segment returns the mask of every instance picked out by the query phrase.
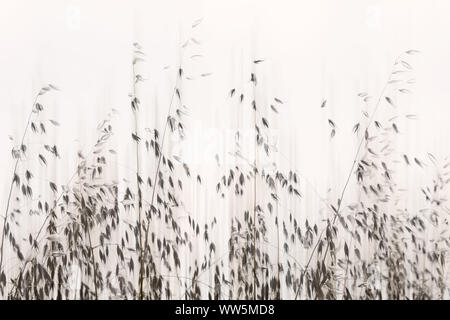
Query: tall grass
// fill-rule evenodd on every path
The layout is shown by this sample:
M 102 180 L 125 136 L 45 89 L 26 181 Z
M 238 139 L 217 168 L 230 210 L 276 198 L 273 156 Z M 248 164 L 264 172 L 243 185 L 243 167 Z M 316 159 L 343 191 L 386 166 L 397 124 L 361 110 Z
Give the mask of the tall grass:
M 133 120 L 129 143 L 133 150 L 132 180 L 115 181 L 110 175 L 118 154 L 113 145 L 117 113 L 114 109 L 100 122 L 92 148 L 78 153 L 77 166 L 67 182 L 46 181 L 45 187 L 33 182 L 50 164 L 50 158 L 59 158 L 59 148 L 46 141 L 46 134 L 57 134 L 59 122 L 46 118 L 40 98 L 47 93 L 58 89 L 52 85 L 44 86 L 36 96 L 20 139 L 12 149 L 13 163 L 0 239 L 0 295 L 9 299 L 205 299 L 443 299 L 448 297 L 446 254 L 449 248 L 447 198 L 450 161 L 429 154 L 426 160 L 399 150 L 396 143 L 404 121 L 414 119 L 400 104 L 397 96 L 412 93 L 412 58 L 418 51 L 407 50 L 395 62 L 382 91 L 374 99 L 367 93 L 358 93 L 361 103 L 361 119 L 352 128 L 356 145 L 350 167 L 335 200 L 321 200 L 328 215 L 322 223 L 307 220 L 313 213 L 291 209 L 293 203 L 304 202 L 302 188 L 312 188 L 295 167 L 289 168 L 278 160 L 283 153 L 277 149 L 271 133 L 285 104 L 279 96 L 267 97 L 259 75 L 266 62 L 259 58 L 249 62 L 251 72 L 246 83 L 238 83 L 226 93 L 230 106 L 244 110 L 250 115 L 252 138 L 250 144 L 245 144 L 240 130 L 235 133 L 234 164 L 221 166 L 220 178 L 211 190 L 204 190 L 210 197 L 215 191 L 222 202 L 239 203 L 229 215 L 230 231 L 217 226 L 218 217 L 213 213 L 204 221 L 197 221 L 183 202 L 186 185 L 202 185 L 202 178 L 190 168 L 186 160 L 172 152 L 167 141 L 172 137 L 184 139 L 188 112 L 183 83 L 188 79 L 185 68 L 198 49 L 198 41 L 192 37 L 180 47 L 180 58 L 173 72 L 168 101 L 160 127 L 150 128 L 141 114 L 144 109 L 152 110 L 155 106 L 141 101 L 140 94 L 146 90 L 146 78 L 143 74 L 146 56 L 142 45 L 134 43 L 132 49 L 130 110 Z M 406 169 L 427 171 L 432 177 L 429 185 L 422 188 L 425 207 L 415 212 L 406 207 L 402 197 L 405 191 L 398 185 L 397 172 Z M 27 219 L 39 221 L 25 236 L 19 222 Z M 217 232 L 227 237 L 226 252 L 217 252 Z M 5 263 L 12 249 L 18 264 L 14 269 L 5 269 Z M 329 118 L 331 144 L 340 133 L 334 120 Z M 350 186 L 357 192 L 357 202 L 348 202 Z M 33 160 L 43 168 L 34 174 L 29 165 Z M 31 136 L 40 143 L 26 144 Z M 326 110 L 328 100 L 324 100 L 320 109 Z M 190 59 L 183 53 L 192 50 Z

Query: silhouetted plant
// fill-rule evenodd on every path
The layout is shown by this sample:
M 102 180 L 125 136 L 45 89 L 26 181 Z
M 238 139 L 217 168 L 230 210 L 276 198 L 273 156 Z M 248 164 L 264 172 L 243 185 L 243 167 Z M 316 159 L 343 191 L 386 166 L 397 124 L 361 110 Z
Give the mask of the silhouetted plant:
M 51 124 L 55 126 L 59 124 L 54 120 L 46 119 L 41 115 L 44 111 L 44 107 L 39 101 L 42 96 L 51 91 L 58 90 L 54 85 L 50 84 L 41 88 L 35 97 L 20 141 L 12 148 L 12 156 L 14 160 L 14 166 L 6 204 L 6 208 L 1 236 L 0 255 L 0 295 L 5 294 L 5 290 L 7 283 L 7 277 L 4 266 L 5 244 L 7 240 L 9 245 L 17 255 L 19 261 L 23 261 L 24 257 L 20 242 L 17 236 L 17 230 L 20 226 L 20 216 L 22 215 L 21 198 L 25 201 L 31 201 L 33 194 L 32 181 L 34 176 L 27 166 L 31 161 L 40 162 L 43 166 L 47 166 L 45 152 L 57 158 L 60 156 L 56 145 L 41 144 L 39 137 L 47 135 L 47 125 Z M 30 135 L 39 141 L 33 145 L 33 150 L 30 150 L 29 145 L 27 141 Z M 52 191 L 56 185 L 50 181 L 49 186 Z M 43 204 L 39 200 L 39 208 L 42 212 Z M 38 212 L 31 210 L 28 214 L 33 215 Z M 29 238 L 30 243 L 35 242 L 31 235 Z
M 133 232 L 136 237 L 136 251 L 139 252 L 138 299 L 151 299 L 172 298 L 172 291 L 169 279 L 173 277 L 183 283 L 178 272 L 181 266 L 180 255 L 181 250 L 192 250 L 192 241 L 179 225 L 177 211 L 184 211 L 179 196 L 183 191 L 183 182 L 192 179 L 201 184 L 201 176 L 192 176 L 188 164 L 179 157 L 165 150 L 166 142 L 170 135 L 174 135 L 179 139 L 183 139 L 185 135 L 185 128 L 184 119 L 188 110 L 183 101 L 182 83 L 186 77 L 184 70 L 184 51 L 192 44 L 196 45 L 198 41 L 191 37 L 182 47 L 179 64 L 175 70 L 175 82 L 167 112 L 167 116 L 162 129 L 145 127 L 145 132 L 139 129 L 139 108 L 143 107 L 137 95 L 137 83 L 142 82 L 144 78 L 136 70 L 136 66 L 142 63 L 144 54 L 139 44 L 134 43 L 133 78 L 133 90 L 131 106 L 135 119 L 135 132 L 131 134 L 138 151 L 142 142 L 147 152 L 146 159 L 153 159 L 154 173 L 143 178 L 140 168 L 139 151 L 136 155 L 137 161 L 137 180 L 136 189 L 127 188 L 123 201 L 125 211 L 133 208 L 138 211 L 138 219 L 137 228 Z M 195 225 L 194 219 L 189 216 L 189 212 L 183 212 L 188 215 L 190 225 Z M 144 192 L 142 188 L 145 183 L 148 188 L 148 193 Z M 197 223 L 195 236 L 201 234 Z M 137 199 L 137 204 L 129 203 L 131 199 Z M 142 209 L 145 213 L 145 217 L 140 216 Z M 190 267 L 189 272 L 195 273 Z
M 283 233 L 285 241 L 281 243 L 279 220 L 277 208 L 282 194 L 300 197 L 299 180 L 296 173 L 291 170 L 283 172 L 271 156 L 277 152 L 274 139 L 270 133 L 269 117 L 278 113 L 278 105 L 284 104 L 279 98 L 273 97 L 270 102 L 265 102 L 257 88 L 258 82 L 257 68 L 264 60 L 253 60 L 252 65 L 252 71 L 249 77 L 250 89 L 240 85 L 240 92 L 235 88 L 231 89 L 229 93 L 230 98 L 238 105 L 248 106 L 253 114 L 253 160 L 246 159 L 245 154 L 252 153 L 252 150 L 242 150 L 241 133 L 236 131 L 236 148 L 233 153 L 239 163 L 229 168 L 229 172 L 224 174 L 215 189 L 224 197 L 226 189 L 230 189 L 230 196 L 242 197 L 251 191 L 253 199 L 250 203 L 246 201 L 242 214 L 238 213 L 231 215 L 231 232 L 229 242 L 229 262 L 230 268 L 228 279 L 221 281 L 230 287 L 229 292 L 230 297 L 240 299 L 277 299 L 281 297 L 280 289 L 281 274 L 285 273 L 286 285 L 291 286 L 293 276 L 291 266 L 287 267 L 281 264 L 279 255 L 281 250 L 289 255 L 289 241 L 284 222 L 283 223 Z M 276 258 L 272 257 L 268 250 L 271 244 L 266 232 L 272 228 L 276 229 L 277 238 L 274 246 L 277 251 Z M 261 165 L 260 163 L 270 163 L 270 165 Z M 216 273 L 221 274 L 218 269 Z
M 202 184 L 202 178 L 193 172 L 183 155 L 176 154 L 168 147 L 169 139 L 184 140 L 187 110 L 183 84 L 193 76 L 185 73 L 188 60 L 198 56 L 199 41 L 191 37 L 180 47 L 180 58 L 174 70 L 174 81 L 162 126 L 149 127 L 141 111 L 155 106 L 141 101 L 140 96 L 147 89 L 143 70 L 145 54 L 141 44 L 133 43 L 131 110 L 133 118 L 131 140 L 134 149 L 132 179 L 119 182 L 110 176 L 117 152 L 112 146 L 115 109 L 97 127 L 97 137 L 91 150 L 78 152 L 77 167 L 66 184 L 40 177 L 46 184 L 44 189 L 31 169 L 34 162 L 44 168 L 50 164 L 50 157 L 59 158 L 59 148 L 49 141 L 47 123 L 58 126 L 58 121 L 47 119 L 40 99 L 45 93 L 58 89 L 52 85 L 44 86 L 36 96 L 21 138 L 12 149 L 13 168 L 0 239 L 0 296 L 11 299 L 102 299 L 106 298 L 137 299 L 279 299 L 287 297 L 307 299 L 444 299 L 449 294 L 446 279 L 446 255 L 449 249 L 447 193 L 450 173 L 448 159 L 439 160 L 431 153 L 425 161 L 420 156 L 407 154 L 396 146 L 396 140 L 403 131 L 401 119 L 407 120 L 416 118 L 404 111 L 397 96 L 411 93 L 411 63 L 408 56 L 416 54 L 415 50 L 408 50 L 398 58 L 381 93 L 375 100 L 367 93 L 358 94 L 362 107 L 362 117 L 353 128 L 357 145 L 350 169 L 336 200 L 321 199 L 328 215 L 322 224 L 308 219 L 312 213 L 291 210 L 293 201 L 301 201 L 300 183 L 304 181 L 304 188 L 312 187 L 296 169 L 282 165 L 274 155 L 282 155 L 273 132 L 277 115 L 285 104 L 279 97 L 267 96 L 259 70 L 266 63 L 261 59 L 250 61 L 251 70 L 245 82 L 236 84 L 227 95 L 230 103 L 240 108 L 251 120 L 251 143 L 246 145 L 241 129 L 235 133 L 235 149 L 229 150 L 235 162 L 229 165 L 224 161 L 215 189 L 222 201 L 230 201 L 235 205 L 229 214 L 230 224 L 225 255 L 216 252 L 217 217 L 213 214 L 203 221 L 195 219 L 183 202 L 186 185 Z M 397 180 L 399 170 L 428 170 L 434 176 L 429 186 L 422 187 L 424 208 L 412 211 L 404 202 L 404 191 Z M 5 267 L 7 249 L 12 249 L 18 260 L 17 268 L 9 272 Z M 330 141 L 339 133 L 335 120 L 328 118 Z M 33 221 L 33 230 L 24 235 L 20 227 L 23 219 Z M 352 204 L 346 202 L 351 184 L 355 186 L 357 198 Z M 325 111 L 330 102 L 324 99 L 319 107 Z M 211 73 L 201 73 L 200 78 L 208 77 Z M 189 59 L 184 55 L 192 49 Z

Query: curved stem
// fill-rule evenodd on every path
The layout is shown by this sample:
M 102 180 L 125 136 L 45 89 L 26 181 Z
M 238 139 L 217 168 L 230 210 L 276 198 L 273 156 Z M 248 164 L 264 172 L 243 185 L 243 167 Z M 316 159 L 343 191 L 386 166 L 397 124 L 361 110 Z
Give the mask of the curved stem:
M 0 273 L 1 275 L 4 255 L 3 253 L 5 236 L 7 223 L 8 223 L 9 211 L 14 183 L 14 178 L 16 175 L 20 158 L 20 157 L 16 159 L 13 172 L 13 177 L 11 181 L 7 201 L 5 216 L 2 230 L 0 250 Z M 36 105 L 39 94 L 37 94 L 35 98 L 30 112 L 28 118 L 26 126 L 24 130 L 19 148 L 22 148 L 25 138 L 29 128 L 34 110 L 35 105 Z
M 360 141 L 349 172 L 347 176 L 346 181 L 340 195 L 334 217 L 332 221 L 331 226 L 333 226 L 337 218 L 340 214 L 344 197 L 351 178 L 361 150 L 363 144 L 365 140 L 365 136 L 364 134 Z M 398 57 L 395 61 L 392 69 L 390 73 L 387 81 L 383 87 L 377 101 L 373 112 L 364 131 L 365 134 L 370 127 L 373 121 L 374 117 L 376 113 L 379 108 L 382 99 L 388 86 L 393 74 L 393 70 L 395 67 L 400 57 Z M 328 226 L 322 230 L 316 243 L 311 253 L 307 263 L 304 269 L 305 274 L 312 260 L 312 258 L 319 244 L 322 240 L 323 233 L 328 227 Z M 329 242 L 328 240 L 325 252 L 323 256 L 322 261 L 326 259 L 327 254 L 329 250 Z M 295 296 L 296 300 L 301 288 L 301 287 L 300 285 Z M 321 288 L 326 281 L 322 281 L 319 285 Z
M 95 295 L 95 299 L 98 300 L 98 292 L 97 275 L 97 268 L 95 260 L 95 256 L 94 249 L 92 245 L 91 236 L 89 228 L 89 225 L 87 225 L 87 229 L 89 244 L 92 257 L 93 270 L 94 274 L 94 283 Z
M 257 217 L 257 162 L 257 146 L 258 134 L 256 131 L 257 120 L 256 113 L 256 104 L 255 102 L 254 121 L 255 133 L 256 133 L 254 149 L 255 156 L 254 163 L 254 199 L 253 222 L 253 277 L 253 299 L 256 300 L 256 281 L 257 283 L 256 274 L 256 245 Z
M 144 295 L 143 290 L 143 274 L 144 270 L 143 255 L 144 251 L 142 245 L 142 192 L 140 186 L 140 175 L 141 171 L 140 164 L 140 155 L 139 140 L 138 115 L 138 104 L 137 101 L 134 105 L 133 113 L 134 119 L 134 133 L 137 137 L 135 141 L 136 147 L 136 190 L 137 194 L 136 199 L 137 199 L 138 221 L 138 226 L 139 260 L 140 269 L 139 270 L 139 299 L 142 300 Z M 133 63 L 133 99 L 136 99 L 136 76 L 135 63 Z
M 174 98 L 178 87 L 178 80 L 179 78 L 177 73 L 177 76 L 174 88 L 172 94 L 168 110 L 167 116 L 163 133 L 161 140 L 161 146 L 159 149 L 159 154 L 157 162 L 157 165 L 154 177 L 153 184 L 152 195 L 150 203 L 149 202 L 150 208 L 150 214 L 151 216 L 154 205 L 154 202 L 160 169 L 161 162 L 163 153 L 163 149 L 169 120 L 170 113 L 172 109 L 173 103 Z M 141 250 L 147 250 L 148 246 L 148 238 L 150 226 L 150 220 L 148 216 L 147 221 L 145 232 L 144 241 L 144 245 Z M 139 285 L 141 290 L 143 290 L 143 285 L 144 275 L 143 271 L 144 267 L 144 261 L 143 256 L 140 262 L 141 264 L 141 269 L 139 277 Z M 181 70 L 181 65 L 180 64 L 180 68 L 176 71 Z

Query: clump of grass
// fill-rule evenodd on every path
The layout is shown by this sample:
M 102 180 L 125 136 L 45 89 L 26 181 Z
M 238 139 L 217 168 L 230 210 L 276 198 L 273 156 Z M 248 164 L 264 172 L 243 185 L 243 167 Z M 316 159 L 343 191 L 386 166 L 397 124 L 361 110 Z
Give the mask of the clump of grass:
M 109 239 L 112 231 L 117 227 L 117 205 L 116 201 L 117 185 L 103 181 L 105 168 L 107 164 L 104 148 L 112 135 L 112 128 L 109 117 L 98 126 L 99 136 L 90 153 L 86 156 L 80 151 L 78 155 L 78 165 L 72 176 L 66 184 L 59 186 L 50 181 L 50 187 L 53 193 L 53 201 L 43 203 L 39 201 L 37 205 L 37 214 L 45 214 L 36 234 L 30 233 L 29 238 L 30 252 L 19 268 L 18 274 L 12 282 L 13 286 L 10 297 L 16 299 L 38 299 L 71 297 L 67 284 L 67 280 L 70 275 L 70 267 L 75 265 L 80 267 L 87 278 L 81 280 L 78 297 L 84 299 L 98 298 L 98 292 L 103 285 L 101 281 L 102 277 L 98 260 L 104 261 L 109 254 L 107 247 L 105 252 L 105 239 Z M 94 234 L 99 236 L 98 244 L 93 244 Z
M 5 249 L 5 241 L 8 241 L 8 245 L 12 248 L 20 261 L 24 261 L 24 257 L 20 243 L 16 236 L 16 230 L 13 229 L 14 226 L 19 227 L 19 216 L 23 214 L 20 205 L 20 197 L 30 200 L 33 196 L 32 180 L 34 176 L 32 172 L 27 168 L 27 164 L 31 161 L 40 162 L 43 166 L 47 166 L 45 152 L 57 158 L 59 157 L 58 148 L 56 145 L 44 145 L 37 143 L 34 151 L 28 147 L 27 140 L 30 135 L 38 138 L 46 135 L 48 125 L 58 125 L 57 121 L 43 118 L 44 107 L 40 102 L 40 98 L 49 92 L 59 90 L 54 85 L 50 84 L 41 88 L 35 97 L 22 135 L 19 142 L 12 150 L 12 156 L 14 160 L 14 165 L 8 195 L 1 234 L 0 257 L 0 295 L 5 294 L 5 289 L 7 285 L 7 275 L 4 267 Z M 55 186 L 54 183 L 50 181 L 49 185 L 52 190 Z M 33 244 L 33 239 L 31 236 L 29 242 Z M 39 208 L 42 208 L 42 203 L 39 201 Z M 30 211 L 30 215 L 36 212 Z
M 216 252 L 215 232 L 218 218 L 213 214 L 204 221 L 196 220 L 182 202 L 186 184 L 202 184 L 202 178 L 192 170 L 183 158 L 171 152 L 166 141 L 172 136 L 184 139 L 187 112 L 183 82 L 193 78 L 186 74 L 186 51 L 192 49 L 191 58 L 198 55 L 198 41 L 191 37 L 180 48 L 180 59 L 174 71 L 174 82 L 162 127 L 148 128 L 140 110 L 156 106 L 141 102 L 140 95 L 147 85 L 141 70 L 146 56 L 140 43 L 133 43 L 131 110 L 133 120 L 130 144 L 134 147 L 132 181 L 117 182 L 109 176 L 117 153 L 112 146 L 115 109 L 97 127 L 97 136 L 91 151 L 78 153 L 77 167 L 69 180 L 63 183 L 47 180 L 36 201 L 32 201 L 36 188 L 33 184 L 36 175 L 27 165 L 32 159 L 45 168 L 49 163 L 49 157 L 59 158 L 59 148 L 51 143 L 41 141 L 50 130 L 47 124 L 58 126 L 58 122 L 45 118 L 44 108 L 39 99 L 46 93 L 57 89 L 52 85 L 44 86 L 36 96 L 21 139 L 12 150 L 14 165 L 2 230 L 0 250 L 0 295 L 10 299 L 99 299 L 116 297 L 126 299 L 286 299 L 443 299 L 449 294 L 446 282 L 446 253 L 449 249 L 446 193 L 450 180 L 449 161 L 429 154 L 427 159 L 398 150 L 394 142 L 403 132 L 401 119 L 415 118 L 403 110 L 398 96 L 410 93 L 412 65 L 408 58 L 418 52 L 410 49 L 398 58 L 380 95 L 374 101 L 367 92 L 359 94 L 363 108 L 360 121 L 353 127 L 357 148 L 343 188 L 334 202 L 321 199 L 329 215 L 323 224 L 308 221 L 311 213 L 291 210 L 289 203 L 302 200 L 301 187 L 312 187 L 295 168 L 282 169 L 274 156 L 281 155 L 270 132 L 285 102 L 278 97 L 266 97 L 259 74 L 265 63 L 262 59 L 252 60 L 248 81 L 236 84 L 227 94 L 231 103 L 251 114 L 252 144 L 242 143 L 242 131 L 236 131 L 235 164 L 222 167 L 223 171 L 214 188 L 223 201 L 239 203 L 239 210 L 230 212 L 230 227 L 225 255 Z M 397 181 L 398 170 L 429 170 L 434 175 L 430 185 L 422 188 L 424 207 L 417 211 L 408 210 L 402 202 L 403 192 Z M 23 237 L 20 231 L 20 216 L 41 218 L 36 230 Z M 6 249 L 12 249 L 19 262 L 17 269 L 9 273 L 5 267 Z M 356 185 L 357 201 L 347 204 L 350 184 Z M 328 119 L 331 139 L 339 134 L 335 120 Z M 75 265 L 79 271 L 76 286 L 69 286 Z M 26 144 L 31 135 L 39 140 L 40 144 Z M 26 214 L 21 208 L 25 204 L 31 208 Z M 325 98 L 320 107 L 325 110 L 328 103 Z
M 333 214 L 320 234 L 303 273 L 311 286 L 306 288 L 307 297 L 334 299 L 340 297 L 347 299 L 390 299 L 429 298 L 433 297 L 432 290 L 425 290 L 423 279 L 430 275 L 426 282 L 432 282 L 434 288 L 443 288 L 443 274 L 440 263 L 444 263 L 443 249 L 444 245 L 433 240 L 427 244 L 433 243 L 438 252 L 429 253 L 424 242 L 418 243 L 418 239 L 425 238 L 425 229 L 433 228 L 425 223 L 420 212 L 413 215 L 400 206 L 401 191 L 395 180 L 395 175 L 400 161 L 408 166 L 412 164 L 423 167 L 424 163 L 416 157 L 410 157 L 397 151 L 394 146 L 395 137 L 401 133 L 397 121 L 401 116 L 410 119 L 411 115 L 402 115 L 393 95 L 411 93 L 410 87 L 413 82 L 409 76 L 413 66 L 405 58 L 418 52 L 411 49 L 397 59 L 386 83 L 372 110 L 364 110 L 362 120 L 352 128 L 360 140 L 351 168 L 337 204 L 330 205 Z M 344 196 L 354 176 L 360 191 L 359 202 L 344 207 Z M 419 261 L 428 261 L 437 274 L 426 268 L 420 270 L 416 267 Z M 366 104 L 370 99 L 369 94 L 361 93 L 360 97 Z M 376 112 L 381 108 L 386 108 L 384 118 Z M 345 239 L 346 232 L 350 237 L 349 244 Z M 312 267 L 312 261 L 317 261 L 317 268 Z M 295 297 L 300 295 L 300 286 Z
M 181 266 L 180 251 L 185 250 L 192 251 L 192 239 L 181 229 L 175 212 L 182 210 L 180 195 L 183 191 L 183 184 L 188 180 L 193 180 L 201 184 L 201 177 L 197 175 L 191 175 L 191 170 L 187 163 L 177 156 L 169 153 L 165 149 L 165 144 L 170 135 L 176 135 L 179 139 L 183 139 L 185 135 L 185 128 L 184 119 L 188 110 L 183 101 L 182 83 L 187 77 L 184 72 L 184 53 L 190 43 L 199 43 L 191 38 L 182 45 L 179 64 L 175 70 L 175 83 L 172 90 L 166 118 L 162 129 L 154 128 L 146 128 L 145 133 L 139 130 L 139 110 L 141 104 L 137 94 L 136 85 L 145 78 L 136 71 L 136 67 L 143 62 L 143 48 L 138 44 L 134 43 L 133 78 L 133 92 L 131 106 L 135 121 L 135 131 L 131 136 L 136 145 L 137 173 L 137 181 L 135 191 L 128 187 L 124 195 L 123 204 L 132 199 L 137 199 L 137 204 L 124 205 L 125 210 L 136 209 L 138 218 L 137 228 L 132 233 L 138 235 L 136 241 L 136 250 L 139 254 L 138 288 L 137 299 L 159 299 L 172 297 L 171 278 L 184 283 L 178 272 Z M 145 157 L 154 163 L 154 172 L 146 177 L 142 176 L 139 151 L 142 143 L 147 153 Z M 194 236 L 199 236 L 200 232 L 199 224 L 187 213 L 190 225 L 195 229 Z M 188 271 L 194 273 L 193 279 L 195 283 L 195 274 L 198 273 L 196 259 L 194 271 L 190 266 Z M 145 183 L 148 189 L 147 199 L 142 188 Z M 162 233 L 161 230 L 170 230 Z
M 283 172 L 275 162 L 269 168 L 265 168 L 259 163 L 270 161 L 272 153 L 276 153 L 275 143 L 269 133 L 271 127 L 268 119 L 278 114 L 278 109 L 284 102 L 280 99 L 274 96 L 269 103 L 263 102 L 262 93 L 258 91 L 258 68 L 265 61 L 259 59 L 252 61 L 252 70 L 249 76 L 250 89 L 240 85 L 241 91 L 233 87 L 228 94 L 238 106 L 247 106 L 253 115 L 254 140 L 253 145 L 253 160 L 246 159 L 244 155 L 252 150 L 242 150 L 240 138 L 240 131 L 236 132 L 236 148 L 233 153 L 238 160 L 238 164 L 230 168 L 216 185 L 216 189 L 224 198 L 226 193 L 239 197 L 244 197 L 249 192 L 252 196 L 252 203 L 246 202 L 242 213 L 238 212 L 231 216 L 231 231 L 229 241 L 229 272 L 217 270 L 218 275 L 222 274 L 223 283 L 229 286 L 229 296 L 235 299 L 281 299 L 281 277 L 284 272 L 287 286 L 292 286 L 293 269 L 295 264 L 285 268 L 280 261 L 280 254 L 289 254 L 289 241 L 284 221 L 283 226 L 284 243 L 280 231 L 278 208 L 283 194 L 289 197 L 301 197 L 299 189 L 299 179 L 294 171 Z M 268 229 L 276 229 L 276 244 L 271 244 L 268 238 Z M 275 247 L 277 253 L 274 258 L 270 253 L 270 246 Z

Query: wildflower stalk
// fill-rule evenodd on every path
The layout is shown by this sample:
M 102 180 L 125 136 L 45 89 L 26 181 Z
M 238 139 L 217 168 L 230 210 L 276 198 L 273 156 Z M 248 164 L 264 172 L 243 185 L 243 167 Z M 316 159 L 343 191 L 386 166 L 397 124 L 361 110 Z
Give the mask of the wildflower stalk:
M 254 97 L 255 101 L 254 106 L 254 128 L 256 134 L 254 144 L 254 153 L 255 157 L 254 162 L 254 199 L 253 222 L 253 253 L 253 288 L 254 290 L 253 295 L 253 299 L 256 300 L 256 285 L 257 281 L 256 276 L 256 237 L 257 219 L 256 221 L 257 215 L 257 175 L 258 171 L 257 166 L 257 160 L 258 150 L 257 152 L 258 144 L 258 133 L 256 129 L 257 127 L 257 112 L 256 108 L 257 108 L 256 104 L 255 85 L 253 88 Z
M 1 240 L 0 253 L 0 275 L 2 272 L 3 261 L 4 255 L 3 251 L 4 249 L 4 244 L 6 229 L 8 223 L 9 211 L 11 200 L 13 188 L 15 182 L 15 178 L 17 173 L 18 165 L 20 160 L 20 156 L 19 154 L 15 162 L 13 173 L 13 177 L 10 184 L 5 213 L 4 222 L 2 230 Z M 38 98 L 41 94 L 41 92 L 36 95 L 31 110 L 29 114 L 26 126 L 24 130 L 19 148 L 21 151 L 29 128 L 31 123 L 31 119 L 34 112 L 35 106 L 37 102 Z
M 142 245 L 142 192 L 140 186 L 140 177 L 141 173 L 140 158 L 139 137 L 138 118 L 138 104 L 136 98 L 137 89 L 136 87 L 137 81 L 137 76 L 135 68 L 136 63 L 133 61 L 133 98 L 135 103 L 133 108 L 134 126 L 134 133 L 136 136 L 135 140 L 136 148 L 135 156 L 136 160 L 136 188 L 137 194 L 136 198 L 137 200 L 138 222 L 139 262 L 140 267 L 139 272 L 139 299 L 142 300 L 143 298 L 143 282 L 142 282 L 144 270 L 144 264 L 143 259 L 144 249 Z
M 154 203 L 156 191 L 156 188 L 158 184 L 158 179 L 159 175 L 163 149 L 166 135 L 167 129 L 169 123 L 169 119 L 173 104 L 173 102 L 178 86 L 178 81 L 179 77 L 177 75 L 177 78 L 172 94 L 168 110 L 165 124 L 161 141 L 161 145 L 154 177 L 153 184 L 152 194 L 150 204 L 150 214 L 154 207 Z M 144 250 L 147 250 L 148 246 L 148 238 L 150 226 L 150 220 L 148 216 L 147 220 L 147 224 L 145 229 L 144 244 Z M 144 275 L 143 268 L 144 270 L 144 262 L 142 258 L 141 263 L 141 271 L 139 275 L 139 284 L 141 289 L 143 287 Z M 182 70 L 180 65 L 179 70 Z
M 337 207 L 334 212 L 334 216 L 331 224 L 323 229 L 322 230 L 316 243 L 314 247 L 304 268 L 303 273 L 306 273 L 312 260 L 313 256 L 319 245 L 322 240 L 323 234 L 328 227 L 332 227 L 335 223 L 337 218 L 340 214 L 344 197 L 355 167 L 363 144 L 365 140 L 365 135 L 363 135 L 360 140 L 356 153 L 353 159 L 352 165 L 347 176 L 346 181 L 339 197 Z M 387 89 L 393 74 L 394 69 L 400 57 L 396 59 L 388 78 L 388 79 L 384 85 L 378 98 L 373 112 L 365 128 L 364 133 L 368 132 L 368 128 L 369 129 L 373 121 L 374 117 L 378 110 L 385 93 Z M 322 261 L 325 261 L 327 254 L 329 250 L 329 241 L 327 241 L 326 249 L 322 258 Z M 294 300 L 296 300 L 300 291 L 301 286 L 298 287 Z M 325 283 L 325 281 L 321 281 L 319 284 L 319 290 Z
M 97 274 L 97 265 L 96 265 L 94 249 L 92 244 L 91 235 L 89 228 L 89 226 L 87 226 L 88 228 L 87 230 L 89 243 L 90 252 L 91 250 L 93 268 L 94 276 L 94 284 L 95 300 L 98 300 L 98 293 Z
M 60 203 L 65 193 L 64 189 L 61 189 L 58 195 L 54 201 L 53 205 L 50 209 L 44 220 L 40 226 L 37 233 L 33 238 L 34 238 L 35 243 L 39 243 L 41 235 L 51 216 L 51 213 L 55 211 L 55 209 L 62 203 Z M 23 276 L 27 266 L 34 260 L 36 261 L 36 256 L 32 256 L 26 260 L 20 268 L 16 279 L 21 279 Z M 80 164 L 78 164 L 77 167 L 65 185 L 68 187 L 72 184 L 73 180 L 79 175 Z M 96 146 L 99 141 L 97 139 L 97 143 L 89 150 L 88 154 L 94 155 L 94 151 Z M 34 244 L 31 244 L 31 249 L 33 249 Z M 91 249 L 95 249 L 91 244 Z

